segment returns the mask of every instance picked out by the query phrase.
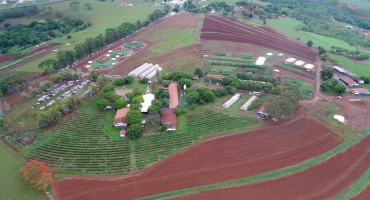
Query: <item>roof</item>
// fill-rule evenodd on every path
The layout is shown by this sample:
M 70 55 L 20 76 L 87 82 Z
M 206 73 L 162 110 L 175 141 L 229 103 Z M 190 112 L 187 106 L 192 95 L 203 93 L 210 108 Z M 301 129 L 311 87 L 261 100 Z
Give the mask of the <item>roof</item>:
M 126 135 L 127 131 L 125 130 L 121 130 L 120 133 L 120 137 L 126 137 Z
M 179 103 L 178 95 L 178 91 L 177 84 L 175 83 L 170 83 L 168 87 L 169 91 L 170 98 L 169 99 L 169 108 L 173 108 L 177 107 L 177 106 Z
M 343 69 L 337 66 L 333 66 L 334 69 L 342 73 L 343 73 L 347 72 Z
M 370 93 L 367 89 L 363 88 L 351 88 L 349 89 L 351 93 L 358 94 L 369 94 Z
M 162 116 L 161 123 L 164 124 L 171 124 L 172 128 L 172 129 L 176 129 L 177 121 L 177 117 L 175 113 L 173 108 L 164 108 L 166 109 L 162 109 Z
M 340 79 L 349 85 L 357 85 L 359 84 L 350 78 L 345 76 L 341 76 Z
M 152 99 L 153 101 L 155 98 L 156 97 L 152 94 L 151 93 L 143 95 L 144 102 L 140 104 L 142 105 L 141 112 L 147 112 L 149 107 L 151 106 Z
M 226 76 L 221 75 L 211 74 L 207 74 L 208 77 L 212 78 L 221 79 L 225 77 Z
M 113 123 L 113 125 L 117 124 L 118 123 L 125 123 L 125 120 L 124 119 L 130 109 L 131 108 L 121 108 L 123 109 L 118 109 L 115 116 Z

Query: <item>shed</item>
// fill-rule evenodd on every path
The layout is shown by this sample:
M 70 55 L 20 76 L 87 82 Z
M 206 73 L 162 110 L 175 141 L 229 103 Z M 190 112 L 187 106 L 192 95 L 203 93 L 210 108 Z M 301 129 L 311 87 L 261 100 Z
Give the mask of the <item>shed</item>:
M 120 136 L 121 138 L 125 138 L 126 137 L 127 131 L 125 130 L 121 130 L 120 132 Z
M 334 69 L 342 74 L 348 74 L 347 71 L 337 66 L 333 66 Z
M 162 116 L 161 123 L 165 125 L 167 125 L 167 131 L 172 131 L 176 130 L 177 121 L 177 117 L 175 113 L 173 108 L 165 108 L 163 109 L 162 110 Z
M 127 125 L 124 119 L 128 112 L 129 112 L 130 108 L 121 108 L 123 109 L 118 109 L 115 116 L 113 123 L 113 125 L 117 128 L 126 128 L 127 126 Z
M 169 103 L 169 108 L 176 108 L 179 103 L 178 94 L 178 85 L 175 83 L 170 83 L 168 87 L 169 89 L 169 96 L 170 94 Z
M 341 76 L 340 79 L 341 81 L 350 87 L 359 86 L 359 84 L 350 78 L 345 76 Z

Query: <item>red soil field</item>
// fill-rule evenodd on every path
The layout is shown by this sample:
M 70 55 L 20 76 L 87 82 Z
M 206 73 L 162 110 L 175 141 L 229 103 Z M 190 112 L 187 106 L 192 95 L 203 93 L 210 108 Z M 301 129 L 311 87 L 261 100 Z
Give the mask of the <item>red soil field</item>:
M 201 20 L 202 16 L 203 15 L 197 15 L 189 13 L 183 13 L 185 14 L 181 14 L 167 18 L 158 22 L 153 26 L 156 27 L 168 27 L 185 28 L 195 28 L 198 26 L 198 22 Z
M 350 187 L 370 166 L 370 148 L 368 148 L 370 144 L 370 136 L 368 136 L 361 141 L 344 152 L 337 155 L 323 162 L 308 169 L 291 175 L 276 179 L 247 185 L 236 187 L 205 192 L 193 195 L 184 196 L 176 199 L 252 199 L 256 200 L 259 199 L 263 200 L 267 199 L 271 200 L 284 199 L 332 199 Z
M 11 59 L 11 56 L 8 54 L 3 54 L 1 55 L 0 56 L 0 62 L 4 62 Z
M 342 139 L 331 131 L 312 119 L 306 118 L 301 118 L 287 124 L 266 128 L 257 129 L 244 133 L 221 136 L 210 138 L 187 149 L 175 154 L 145 170 L 135 174 L 118 177 L 100 177 L 100 178 L 76 176 L 64 179 L 56 182 L 53 193 L 56 199 L 132 199 L 185 188 L 232 180 L 275 170 L 296 164 L 317 156 L 333 148 L 341 143 Z
M 262 28 L 249 25 L 241 22 L 235 21 L 230 20 L 225 18 L 214 16 L 207 16 L 204 18 L 201 36 L 200 35 L 201 40 L 222 40 L 238 42 L 247 43 L 253 44 L 277 50 L 287 54 L 293 55 L 297 57 L 301 58 L 306 61 L 315 62 L 317 54 L 315 51 L 296 41 L 289 39 L 285 36 L 274 31 L 269 28 Z
M 370 195 L 370 185 L 367 185 L 360 193 L 352 198 L 350 199 L 353 200 L 362 200 L 369 199 Z
M 45 50 L 47 50 L 55 47 L 59 45 L 58 43 L 54 43 L 52 44 L 48 44 L 48 45 L 37 48 L 34 49 L 36 50 L 33 50 L 30 52 L 24 55 L 25 56 L 30 56 L 36 54 Z
M 297 79 L 314 84 L 314 79 L 310 78 L 306 76 L 300 75 L 302 74 L 295 73 L 291 71 L 287 70 L 284 69 L 286 68 L 281 67 L 277 67 L 275 64 L 273 67 L 272 65 L 272 70 L 278 69 L 279 71 L 279 73 L 272 71 L 271 74 L 274 77 L 279 78 L 277 77 L 286 78 Z

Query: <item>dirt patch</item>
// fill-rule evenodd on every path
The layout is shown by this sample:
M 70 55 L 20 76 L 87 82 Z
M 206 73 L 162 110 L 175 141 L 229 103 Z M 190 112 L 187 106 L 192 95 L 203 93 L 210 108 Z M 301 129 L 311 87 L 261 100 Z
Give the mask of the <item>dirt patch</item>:
M 274 56 L 267 59 L 268 64 L 269 63 L 274 63 L 280 61 L 281 61 L 285 58 L 281 56 Z
M 213 16 L 205 16 L 202 29 L 201 40 L 218 40 L 229 41 L 254 44 L 265 47 L 270 49 L 274 49 L 283 53 L 293 55 L 306 61 L 312 62 L 316 62 L 317 53 L 299 42 L 288 39 L 285 35 L 280 34 L 275 31 L 271 33 L 270 30 L 266 30 L 266 28 L 255 27 L 244 23 L 227 19 L 221 17 Z
M 308 169 L 291 175 L 276 179 L 257 183 L 224 189 L 209 191 L 192 195 L 176 198 L 174 199 L 262 199 L 268 199 L 272 200 L 283 199 L 333 199 L 338 195 L 351 186 L 370 166 L 370 150 L 368 147 L 370 144 L 370 136 L 367 137 L 344 152 L 337 155 L 323 162 Z
M 268 128 L 262 128 L 243 133 L 212 137 L 187 149 L 175 154 L 145 170 L 136 174 L 112 178 L 104 177 L 95 178 L 78 176 L 69 178 L 56 182 L 53 193 L 56 199 L 100 199 L 104 198 L 115 199 L 132 199 L 175 190 L 220 182 L 258 174 L 282 168 L 296 164 L 317 156 L 340 144 L 343 140 L 331 131 L 310 118 L 301 118 L 297 120 L 278 126 L 272 126 Z
M 3 62 L 7 61 L 11 59 L 11 56 L 8 54 L 4 54 L 0 55 L 0 63 Z
M 296 79 L 300 80 L 314 84 L 315 84 L 314 79 L 311 78 L 303 75 L 301 74 L 295 73 L 291 71 L 287 70 L 286 69 L 282 67 L 272 66 L 272 70 L 278 69 L 280 71 L 278 72 L 272 71 L 271 74 L 273 77 L 278 78 L 285 78 Z

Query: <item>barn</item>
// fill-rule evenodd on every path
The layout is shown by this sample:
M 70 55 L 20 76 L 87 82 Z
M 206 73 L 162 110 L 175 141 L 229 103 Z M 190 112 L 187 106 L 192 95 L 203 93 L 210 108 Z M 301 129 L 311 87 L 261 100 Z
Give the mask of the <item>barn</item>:
M 125 128 L 127 127 L 127 123 L 125 121 L 125 119 L 124 119 L 128 112 L 129 112 L 130 108 L 121 108 L 123 109 L 118 109 L 117 111 L 114 119 L 113 124 L 115 127 L 116 128 Z
M 348 75 L 348 72 L 345 70 L 337 66 L 333 66 L 334 69 L 340 73 L 344 75 Z
M 358 87 L 359 85 L 359 84 L 350 78 L 345 76 L 341 76 L 340 79 L 341 81 L 350 87 Z
M 173 108 L 166 108 L 162 109 L 162 115 L 161 122 L 162 124 L 167 126 L 167 130 L 165 131 L 175 131 L 176 129 L 177 121 L 177 117 L 175 113 Z
M 367 89 L 363 88 L 349 88 L 349 92 L 356 96 L 370 96 L 370 93 Z
M 169 100 L 169 108 L 176 108 L 179 103 L 178 94 L 178 85 L 175 83 L 170 83 L 168 87 L 170 97 Z

